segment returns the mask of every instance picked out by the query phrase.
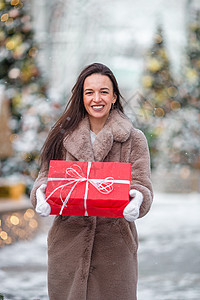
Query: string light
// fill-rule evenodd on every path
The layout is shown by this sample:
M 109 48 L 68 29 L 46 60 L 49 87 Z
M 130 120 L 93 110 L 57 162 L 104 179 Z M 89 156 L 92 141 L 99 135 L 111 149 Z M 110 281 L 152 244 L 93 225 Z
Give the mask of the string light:
M 18 0 L 12 0 L 11 3 L 11 5 L 15 5 L 15 6 L 19 4 L 20 1 Z
M 172 110 L 179 110 L 181 108 L 181 104 L 177 101 L 172 101 L 170 105 Z
M 173 86 L 170 86 L 167 90 L 170 97 L 176 97 L 178 93 L 178 91 L 177 87 Z
M 152 76 L 148 75 L 144 76 L 143 75 L 142 81 L 143 85 L 145 88 L 149 88 L 152 87 L 153 80 Z
M 155 42 L 159 44 L 160 43 L 164 40 L 163 39 L 161 35 L 160 34 L 156 34 L 155 37 Z
M 16 212 L 12 213 L 7 213 L 0 216 L 0 248 L 13 243 L 19 240 L 27 240 L 31 238 L 32 238 L 38 227 L 38 218 L 34 210 L 29 208 L 29 209 Z
M 156 108 L 154 110 L 154 115 L 157 117 L 162 118 L 165 114 L 164 110 L 160 107 Z
M 34 47 L 30 49 L 28 53 L 30 55 L 28 56 L 35 57 L 37 53 L 37 48 L 34 48 Z
M 14 225 L 18 225 L 20 222 L 18 217 L 16 216 L 11 216 L 10 218 L 10 222 Z
M 6 22 L 7 21 L 9 17 L 7 13 L 5 15 L 4 13 L 1 17 L 1 21 L 3 22 Z
M 14 41 L 9 41 L 6 43 L 6 47 L 9 51 L 10 50 L 14 49 L 15 45 Z

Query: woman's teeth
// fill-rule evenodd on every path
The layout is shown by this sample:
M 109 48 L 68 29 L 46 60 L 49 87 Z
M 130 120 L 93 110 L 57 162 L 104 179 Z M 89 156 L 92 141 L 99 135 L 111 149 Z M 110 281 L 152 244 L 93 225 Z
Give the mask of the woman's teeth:
M 98 105 L 100 106 L 92 106 L 93 109 L 98 110 L 102 109 L 104 106 L 102 105 Z

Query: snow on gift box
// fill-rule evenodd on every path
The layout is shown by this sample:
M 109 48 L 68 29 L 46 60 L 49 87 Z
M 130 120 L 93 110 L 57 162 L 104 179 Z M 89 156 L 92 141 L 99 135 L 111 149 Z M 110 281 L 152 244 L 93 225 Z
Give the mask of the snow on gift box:
M 68 161 L 60 161 L 52 160 L 50 163 L 49 170 L 46 193 L 46 201 L 51 205 L 51 215 L 66 215 L 89 216 L 119 217 L 123 217 L 123 210 L 129 202 L 129 195 L 131 175 L 131 163 L 105 162 Z

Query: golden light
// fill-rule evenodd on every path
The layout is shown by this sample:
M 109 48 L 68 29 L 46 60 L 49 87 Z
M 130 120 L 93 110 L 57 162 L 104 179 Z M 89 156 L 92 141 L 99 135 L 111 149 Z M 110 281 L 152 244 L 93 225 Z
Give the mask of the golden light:
M 35 219 L 31 219 L 29 223 L 29 226 L 34 229 L 38 227 L 38 223 Z
M 24 217 L 27 217 L 29 219 L 33 218 L 35 214 L 34 210 L 30 209 L 29 209 L 25 212 Z
M 18 211 L 14 213 L 8 213 L 4 214 L 0 220 L 0 248 L 10 244 L 14 243 L 19 240 L 26 240 L 32 238 L 36 231 L 39 225 L 37 220 L 37 216 L 33 209 L 30 208 L 22 211 Z
M 8 236 L 6 232 L 5 231 L 1 231 L 0 236 L 1 239 L 3 240 L 7 240 Z
M 16 44 L 12 41 L 8 41 L 6 44 L 6 48 L 9 50 L 10 50 L 14 49 L 15 45 Z
M 170 97 L 176 97 L 178 93 L 178 89 L 174 86 L 170 86 L 167 90 L 168 93 Z
M 20 1 L 18 0 L 12 0 L 11 3 L 11 5 L 18 5 Z
M 21 75 L 21 79 L 25 82 L 27 82 L 32 76 L 31 70 L 29 66 L 28 68 L 25 68 L 21 70 L 21 74 L 19 75 Z
M 146 88 L 150 88 L 151 87 L 153 82 L 153 78 L 150 76 L 147 75 L 143 77 L 142 80 L 143 86 Z
M 27 153 L 24 160 L 27 162 L 30 162 L 32 159 L 32 155 Z
M 20 93 L 16 93 L 16 94 L 13 99 L 13 105 L 15 106 L 19 106 L 21 103 L 22 97 Z
M 158 34 L 156 34 L 155 37 L 155 42 L 157 43 L 161 43 L 162 41 L 162 36 Z
M 167 94 L 166 96 L 166 91 L 164 90 L 160 91 L 156 91 L 154 94 L 154 96 L 155 102 L 159 104 L 160 105 L 166 100 Z
M 37 48 L 34 47 L 30 49 L 28 53 L 29 53 L 29 56 L 34 57 L 36 56 L 37 52 Z
M 196 70 L 190 68 L 189 70 L 189 67 L 186 73 L 186 75 L 188 79 L 191 83 L 196 81 L 198 78 L 198 74 Z
M 158 60 L 156 58 L 152 58 L 148 60 L 147 65 L 147 69 L 154 73 L 160 70 L 162 66 L 162 63 Z
M 158 54 L 159 52 L 159 55 L 165 59 L 167 59 L 167 57 L 166 53 L 164 49 L 159 49 Z
M 4 13 L 1 17 L 1 21 L 3 22 L 6 22 L 8 19 L 9 17 L 7 12 L 5 15 Z
M 6 40 L 6 48 L 10 50 L 16 49 L 16 48 L 22 44 L 23 38 L 22 34 L 20 33 L 16 33 L 16 34 Z
M 14 225 L 18 225 L 20 221 L 18 217 L 14 215 L 10 217 L 10 222 Z
M 155 108 L 154 111 L 154 115 L 157 117 L 162 118 L 165 114 L 164 110 L 162 108 L 158 107 L 159 108 Z
M 21 57 L 24 53 L 26 49 L 25 50 L 25 46 L 22 42 L 22 44 L 18 45 L 15 49 L 13 57 L 16 58 L 16 59 Z
M 18 2 L 20 3 L 16 6 L 19 8 L 22 8 L 23 7 L 23 3 L 22 2 Z
M 170 105 L 172 110 L 179 110 L 181 108 L 181 104 L 180 103 L 176 101 L 172 101 Z

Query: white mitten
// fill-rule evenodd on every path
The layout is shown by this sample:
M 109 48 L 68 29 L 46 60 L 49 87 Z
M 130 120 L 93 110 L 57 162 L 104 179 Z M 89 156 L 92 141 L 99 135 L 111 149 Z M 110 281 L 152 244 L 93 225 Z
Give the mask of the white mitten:
M 139 216 L 139 212 L 141 204 L 142 204 L 143 198 L 143 194 L 141 192 L 134 189 L 131 189 L 129 193 L 131 198 L 132 198 L 129 203 L 125 208 L 123 212 L 124 217 L 127 221 L 132 222 L 136 220 Z
M 36 209 L 35 209 L 38 214 L 43 217 L 49 216 L 51 209 L 50 205 L 46 202 L 45 198 L 46 184 L 42 184 L 37 190 L 36 192 L 36 196 L 37 202 Z

